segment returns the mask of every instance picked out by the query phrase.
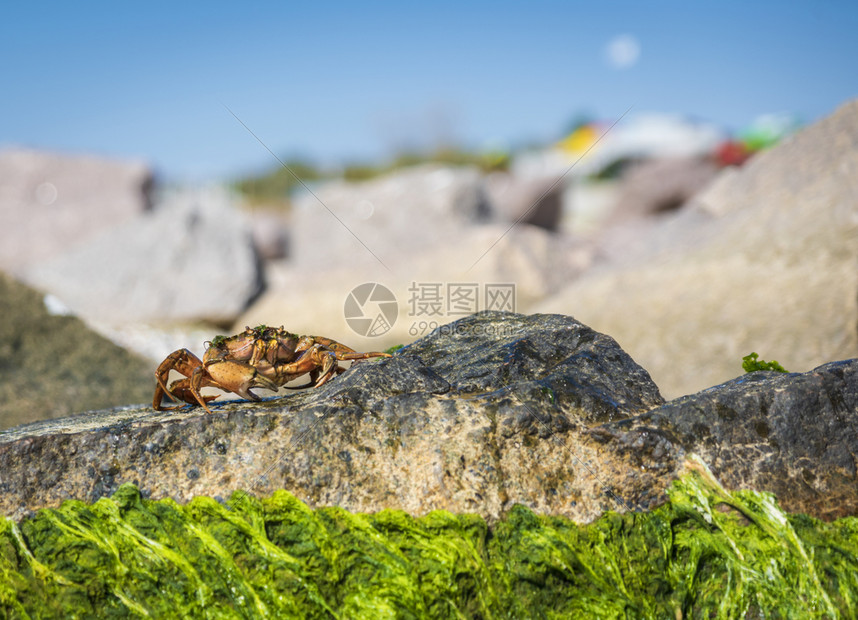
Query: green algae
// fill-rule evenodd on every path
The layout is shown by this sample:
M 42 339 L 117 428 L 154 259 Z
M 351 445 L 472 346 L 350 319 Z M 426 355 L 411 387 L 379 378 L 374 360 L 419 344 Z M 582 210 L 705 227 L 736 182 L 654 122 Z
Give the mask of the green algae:
M 746 373 L 761 371 L 771 371 L 783 373 L 789 373 L 781 364 L 774 360 L 768 362 L 764 360 L 759 360 L 759 355 L 755 352 L 753 352 L 748 355 L 743 357 L 742 366 Z
M 771 495 L 747 491 L 729 492 L 720 487 L 702 463 L 693 459 L 683 477 L 672 485 L 669 502 L 647 513 L 608 514 L 584 527 L 563 518 L 538 515 L 519 505 L 491 527 L 481 517 L 437 511 L 417 519 L 399 510 L 357 515 L 336 507 L 312 510 L 284 490 L 262 500 L 237 492 L 226 505 L 201 496 L 182 506 L 171 500 L 148 501 L 130 484 L 91 505 L 69 500 L 56 510 L 44 509 L 19 524 L 0 519 L 0 618 L 121 617 L 257 618 L 262 617 L 342 618 L 570 618 L 737 618 L 854 617 L 858 610 L 858 519 L 850 517 L 828 523 L 782 512 Z

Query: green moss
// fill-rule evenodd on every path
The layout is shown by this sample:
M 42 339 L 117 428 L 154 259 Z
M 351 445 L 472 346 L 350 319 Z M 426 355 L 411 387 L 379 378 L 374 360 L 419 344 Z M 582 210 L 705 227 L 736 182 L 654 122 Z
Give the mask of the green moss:
M 389 348 L 384 350 L 384 353 L 393 354 L 401 349 L 406 345 L 400 344 L 399 345 L 395 345 L 390 347 Z
M 540 516 L 519 505 L 491 528 L 480 517 L 437 511 L 420 518 L 389 509 L 372 515 L 350 513 L 340 508 L 311 509 L 284 490 L 261 500 L 237 492 L 226 506 L 202 496 L 182 506 L 170 500 L 146 501 L 132 485 L 122 486 L 113 497 L 90 505 L 70 500 L 55 510 L 43 510 L 19 524 L 0 519 L 0 617 L 22 618 L 139 616 L 221 618 L 291 617 L 320 618 L 434 618 L 585 617 L 616 618 L 853 617 L 858 610 L 858 519 L 846 518 L 830 523 L 782 512 L 771 495 L 744 491 L 729 493 L 719 486 L 700 462 L 692 462 L 688 474 L 672 486 L 669 503 L 647 513 L 609 514 L 584 527 L 563 518 Z
M 758 353 L 753 352 L 743 358 L 742 366 L 746 373 L 758 371 L 772 371 L 784 373 L 789 372 L 776 361 L 767 362 L 763 360 L 758 360 Z

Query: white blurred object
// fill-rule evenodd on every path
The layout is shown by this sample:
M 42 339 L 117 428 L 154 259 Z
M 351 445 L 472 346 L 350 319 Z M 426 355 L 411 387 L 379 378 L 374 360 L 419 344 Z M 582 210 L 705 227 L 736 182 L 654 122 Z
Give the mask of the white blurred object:
M 56 316 L 67 316 L 74 315 L 72 311 L 63 301 L 53 294 L 46 294 L 43 299 L 43 303 L 49 315 Z
M 627 69 L 633 67 L 638 61 L 640 57 L 641 49 L 639 41 L 633 35 L 623 34 L 612 38 L 608 43 L 605 49 L 605 54 L 608 64 L 614 69 Z

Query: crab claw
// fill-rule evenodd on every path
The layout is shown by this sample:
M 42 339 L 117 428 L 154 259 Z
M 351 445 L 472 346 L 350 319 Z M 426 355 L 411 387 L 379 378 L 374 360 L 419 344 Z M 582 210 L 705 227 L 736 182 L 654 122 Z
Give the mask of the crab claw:
M 212 363 L 206 366 L 206 370 L 210 378 L 210 383 L 221 389 L 233 392 L 246 399 L 257 401 L 261 398 L 249 390 L 252 388 L 259 387 L 273 391 L 278 391 L 278 385 L 270 379 L 258 373 L 257 368 L 246 363 L 226 360 Z

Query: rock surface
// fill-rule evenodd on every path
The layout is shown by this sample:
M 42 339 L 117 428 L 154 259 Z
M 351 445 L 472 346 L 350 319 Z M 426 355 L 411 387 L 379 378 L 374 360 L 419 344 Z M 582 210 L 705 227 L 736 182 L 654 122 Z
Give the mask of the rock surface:
M 18 148 L 0 150 L 0 269 L 17 274 L 29 266 L 54 257 L 95 238 L 101 233 L 138 216 L 151 207 L 152 171 L 143 163 L 114 161 L 95 157 L 50 153 Z
M 752 351 L 777 360 L 790 370 L 807 371 L 829 360 L 858 357 L 858 175 L 858 100 L 843 105 L 833 115 L 799 132 L 768 151 L 757 154 L 741 170 L 726 170 L 683 211 L 632 239 L 627 236 L 612 240 L 611 259 L 531 310 L 571 314 L 600 331 L 611 334 L 649 371 L 667 398 L 688 394 L 732 378 L 738 370 L 737 361 Z
M 685 453 L 693 452 L 702 458 L 725 487 L 733 489 L 764 490 L 775 494 L 784 510 L 809 514 L 826 520 L 858 513 L 858 360 L 827 363 L 807 373 L 754 372 L 692 395 L 676 399 L 639 416 L 593 428 L 590 434 L 613 445 L 630 451 L 641 468 L 674 466 L 671 461 Z
M 538 511 L 589 523 L 607 510 L 646 509 L 664 501 L 666 490 L 692 451 L 700 452 L 729 487 L 775 491 L 785 507 L 828 518 L 855 513 L 858 482 L 855 474 L 858 360 L 831 364 L 804 375 L 754 375 L 665 405 L 652 379 L 613 340 L 566 316 L 481 313 L 450 324 L 398 352 L 393 358 L 362 363 L 320 388 L 257 403 L 226 403 L 209 416 L 197 408 L 167 414 L 140 407 L 21 427 L 0 434 L 0 512 L 15 518 L 70 497 L 91 501 L 114 492 L 123 482 L 133 482 L 152 498 L 169 496 L 183 502 L 198 494 L 226 498 L 236 488 L 263 495 L 283 487 L 313 507 L 334 505 L 358 512 L 401 507 L 415 516 L 436 509 L 478 513 L 493 522 L 518 502 Z
M 90 330 L 76 317 L 49 314 L 45 304 L 45 295 L 29 288 L 0 272 L 0 429 L 38 420 L 62 417 L 83 411 L 147 400 L 154 385 L 151 363 L 118 347 Z
M 92 321 L 120 325 L 132 322 L 163 324 L 203 320 L 218 324 L 230 324 L 262 290 L 263 271 L 254 246 L 248 221 L 234 207 L 227 195 L 215 190 L 201 190 L 177 195 L 168 199 L 152 212 L 120 225 L 87 244 L 26 271 L 24 277 L 27 282 L 57 296 L 77 314 Z
M 361 364 L 320 388 L 256 404 L 225 404 L 212 415 L 201 414 L 198 408 L 171 414 L 140 408 L 92 414 L 59 422 L 18 428 L 0 435 L 0 511 L 15 517 L 70 496 L 92 500 L 111 493 L 123 482 L 133 482 L 153 498 L 170 496 L 182 501 L 199 494 L 226 497 L 236 488 L 265 494 L 284 487 L 312 506 L 333 505 L 366 512 L 392 506 L 419 515 L 437 508 L 478 513 L 493 519 L 518 501 L 543 512 L 566 514 L 588 522 L 606 510 L 618 508 L 618 497 L 600 481 L 598 443 L 581 444 L 587 426 L 624 418 L 663 403 L 657 389 L 647 374 L 610 339 L 567 317 L 534 317 L 489 313 L 466 318 L 399 352 L 396 357 Z

